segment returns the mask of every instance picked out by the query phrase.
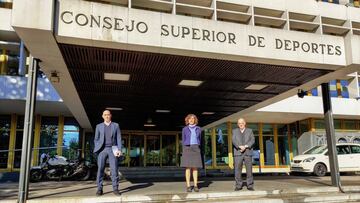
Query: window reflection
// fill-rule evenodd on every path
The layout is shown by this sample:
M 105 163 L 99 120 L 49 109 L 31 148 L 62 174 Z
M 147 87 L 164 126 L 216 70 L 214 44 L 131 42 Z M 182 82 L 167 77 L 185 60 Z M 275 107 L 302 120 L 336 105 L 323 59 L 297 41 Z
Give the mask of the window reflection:
M 204 132 L 204 143 L 203 141 L 204 147 L 204 161 L 206 166 L 211 166 L 212 164 L 212 150 L 211 133 L 211 129 L 206 129 Z
M 62 155 L 66 157 L 71 160 L 74 159 L 78 158 L 80 156 L 79 151 L 79 138 L 80 134 L 79 129 L 79 125 L 75 119 L 73 118 L 65 118 L 64 123 L 63 145 L 63 150 Z
M 162 138 L 162 151 L 163 149 L 162 156 L 162 165 L 165 166 L 176 166 L 176 136 L 178 135 L 163 135 Z
M 56 155 L 57 148 L 58 130 L 58 117 L 43 117 L 41 118 L 40 137 L 40 143 L 39 156 L 39 161 L 42 153 L 47 153 L 51 156 Z
M 215 128 L 216 138 L 216 162 L 218 166 L 221 165 L 227 165 L 229 164 L 228 149 L 228 134 L 227 125 L 225 124 L 221 124 L 223 125 L 220 125 Z

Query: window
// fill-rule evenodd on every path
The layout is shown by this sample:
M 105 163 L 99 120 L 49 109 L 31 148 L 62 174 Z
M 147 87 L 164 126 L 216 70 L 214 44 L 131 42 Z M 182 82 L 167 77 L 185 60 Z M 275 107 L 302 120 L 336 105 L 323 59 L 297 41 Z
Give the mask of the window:
M 39 159 L 40 161 L 40 158 L 41 154 L 45 153 L 49 153 L 49 155 L 55 155 L 57 150 L 58 129 L 58 117 L 42 117 L 41 120 L 40 140 Z
M 360 154 L 360 146 L 352 145 L 350 146 L 351 150 L 351 154 L 352 153 Z
M 228 149 L 228 135 L 227 124 L 225 123 L 226 124 L 222 124 L 216 127 L 215 130 L 216 138 L 215 136 L 216 142 L 216 161 L 217 165 L 227 165 L 229 164 Z
M 0 0 L 0 8 L 6 8 L 11 9 L 12 7 L 12 1 L 14 0 Z
M 146 166 L 160 166 L 160 136 L 158 135 L 147 135 L 146 137 L 146 141 L 147 145 L 146 150 L 147 154 L 146 155 Z
M 71 160 L 76 159 L 79 155 L 79 137 L 80 133 L 79 129 L 79 125 L 75 119 L 66 117 L 64 120 L 64 124 L 63 141 L 62 146 L 63 144 L 63 151 L 62 155 Z
M 325 152 L 327 150 L 327 146 L 325 145 L 319 145 L 321 146 L 317 146 L 313 147 L 310 149 L 304 152 L 304 154 L 321 154 Z
M 348 145 L 340 145 L 342 146 L 338 146 L 336 147 L 337 151 L 338 156 L 339 155 L 346 154 L 350 154 L 350 149 Z
M 23 136 L 24 118 L 24 116 L 18 116 L 17 119 L 16 135 L 15 146 L 15 151 L 14 164 L 14 168 L 20 168 L 21 163 L 21 159 Z
M 288 126 L 285 124 L 282 124 L 278 125 L 278 144 L 279 150 L 278 148 L 279 160 L 279 164 L 282 165 L 286 165 L 290 164 L 289 149 L 288 136 Z
M 341 90 L 341 96 L 344 98 L 349 98 L 348 83 L 348 81 L 346 80 L 340 80 Z
M 15 143 L 15 147 L 14 164 L 14 168 L 20 168 L 21 163 L 22 147 L 23 141 L 24 123 L 24 117 L 22 114 L 21 116 L 17 116 L 16 132 Z M 31 144 L 33 147 L 34 139 L 32 139 L 32 144 Z M 34 126 L 36 121 L 35 117 L 34 116 Z M 34 132 L 33 130 L 33 134 L 34 136 Z
M 292 151 L 294 156 L 298 155 L 298 151 L 297 140 L 298 140 L 297 136 L 296 123 L 292 123 L 291 125 L 290 123 L 290 131 L 291 141 Z
M 263 127 L 263 137 L 264 155 L 264 159 L 265 165 L 275 165 L 275 152 L 274 141 L 273 126 L 270 124 L 264 124 Z
M 178 135 L 162 135 L 162 162 L 163 166 L 176 166 L 176 144 L 176 136 Z
M 300 135 L 302 135 L 304 133 L 309 131 L 309 120 L 307 119 L 305 120 L 299 121 L 299 129 L 300 133 L 299 131 Z
M 329 82 L 330 96 L 333 97 L 337 97 L 339 96 L 338 93 L 336 85 L 336 80 L 333 80 Z
M 347 130 L 357 130 L 356 125 L 356 121 L 354 120 L 344 120 L 344 128 Z
M 84 155 L 86 160 L 92 162 L 96 162 L 96 157 L 94 153 L 93 154 L 94 146 L 94 133 L 90 132 L 86 132 L 85 134 L 85 138 Z
M 10 137 L 10 133 L 11 117 L 9 116 L 0 116 L 0 141 L 1 139 L 0 146 L 0 168 L 7 168 L 8 158 L 8 154 Z
M 332 3 L 339 4 L 339 0 L 321 0 L 324 2 Z
M 348 81 L 346 80 L 333 80 L 329 82 L 330 94 L 331 97 L 338 97 L 349 98 L 348 83 Z
M 129 134 L 126 134 L 122 133 L 121 135 L 122 149 L 123 150 L 121 150 L 124 156 L 124 158 L 122 159 L 120 159 L 120 161 L 119 165 L 122 166 L 129 166 L 130 157 L 129 154 Z M 92 139 L 92 144 L 93 142 L 93 135 L 89 135 Z M 84 145 L 89 145 L 85 140 L 86 144 Z M 89 152 L 92 154 L 95 154 L 93 153 Z M 95 159 L 93 160 L 96 160 L 96 156 Z M 89 146 L 88 148 L 90 148 Z M 86 150 L 85 151 L 86 153 Z
M 318 89 L 317 88 L 313 88 L 312 90 L 311 88 L 311 95 L 314 96 L 318 96 Z
M 323 119 L 315 119 L 314 121 L 315 125 L 315 129 L 325 129 L 325 124 Z
M 0 50 L 0 55 L 3 55 L 5 60 L 1 61 L 0 64 L 2 68 L 0 68 L 0 74 L 5 75 L 13 75 L 11 76 L 19 75 L 19 61 L 18 52 L 16 51 L 1 49 Z
M 334 122 L 334 128 L 335 130 L 339 130 L 342 129 L 341 126 L 341 120 L 339 120 L 335 119 Z
M 206 166 L 212 166 L 212 150 L 211 133 L 211 129 L 206 129 L 204 132 L 204 161 Z M 181 135 L 180 138 L 181 140 Z M 180 151 L 181 153 L 181 150 Z
M 359 0 L 350 0 L 350 3 L 352 3 L 354 7 L 359 7 L 360 3 L 359 4 Z
M 315 119 L 314 121 L 315 125 L 315 129 L 321 129 L 319 130 L 325 129 L 325 121 L 322 119 Z M 334 120 L 334 129 L 339 130 L 343 129 L 341 127 L 341 120 L 335 119 Z M 349 125 L 351 125 L 351 123 L 346 123 Z

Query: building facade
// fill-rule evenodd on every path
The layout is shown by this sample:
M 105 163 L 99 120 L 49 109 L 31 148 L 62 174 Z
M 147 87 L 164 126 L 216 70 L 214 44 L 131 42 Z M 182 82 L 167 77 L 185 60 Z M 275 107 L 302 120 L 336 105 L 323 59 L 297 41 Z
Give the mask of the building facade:
M 124 167 L 178 167 L 181 154 L 181 130 L 186 113 L 196 113 L 199 117 L 203 132 L 203 150 L 206 169 L 229 169 L 233 168 L 231 134 L 239 117 L 245 117 L 256 138 L 253 162 L 255 172 L 288 172 L 291 158 L 312 146 L 325 143 L 320 83 L 329 82 L 333 104 L 337 142 L 360 142 L 360 104 L 359 100 L 360 26 L 359 1 L 320 2 L 308 0 L 300 6 L 294 1 L 277 0 L 272 2 L 240 0 L 201 0 L 153 1 L 149 0 L 89 1 L 78 0 L 40 1 L 0 1 L 1 26 L 0 31 L 1 62 L 0 89 L 0 171 L 18 171 L 20 166 L 23 122 L 26 90 L 26 78 L 30 55 L 41 59 L 38 86 L 32 165 L 38 165 L 41 153 L 47 153 L 63 155 L 69 158 L 81 157 L 92 160 L 93 128 L 96 123 L 101 122 L 101 111 L 106 108 L 113 109 L 114 119 L 119 122 L 122 129 L 123 151 L 126 157 L 120 164 Z M 307 95 L 303 98 L 296 97 L 297 90 L 307 90 Z

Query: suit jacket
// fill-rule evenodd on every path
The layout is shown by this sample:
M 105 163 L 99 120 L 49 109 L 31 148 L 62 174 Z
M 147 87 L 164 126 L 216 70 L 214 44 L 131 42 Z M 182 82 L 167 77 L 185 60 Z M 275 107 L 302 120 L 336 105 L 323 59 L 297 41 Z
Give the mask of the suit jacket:
M 233 149 L 234 156 L 244 155 L 251 156 L 252 156 L 252 146 L 253 146 L 255 142 L 255 138 L 251 128 L 245 128 L 245 130 L 243 134 L 244 138 L 243 140 L 244 142 L 241 141 L 240 129 L 238 128 L 235 129 L 233 129 L 232 134 L 232 140 L 234 151 Z M 249 147 L 242 153 L 241 154 L 240 150 L 239 146 L 244 146 L 246 145 Z
M 182 130 L 182 145 L 190 145 L 191 136 L 191 132 L 189 128 L 189 126 L 185 126 Z M 199 145 L 201 145 L 201 128 L 197 126 L 195 127 L 196 137 Z
M 105 129 L 105 123 L 101 123 L 96 126 L 94 141 L 94 153 L 96 153 L 101 149 L 102 149 L 105 143 L 105 132 L 104 127 Z M 119 126 L 119 124 L 114 122 L 111 122 L 113 144 L 117 146 L 120 151 L 121 151 L 122 144 L 121 141 L 121 132 Z

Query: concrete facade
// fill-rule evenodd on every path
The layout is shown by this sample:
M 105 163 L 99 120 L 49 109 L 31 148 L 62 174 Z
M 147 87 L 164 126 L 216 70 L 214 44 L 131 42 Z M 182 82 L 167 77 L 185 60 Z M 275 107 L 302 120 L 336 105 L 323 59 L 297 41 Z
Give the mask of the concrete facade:
M 309 0 L 300 5 L 295 0 L 289 1 L 280 0 L 269 3 L 258 1 L 213 1 L 207 10 L 211 13 L 210 19 L 205 19 L 182 15 L 194 13 L 198 7 L 194 6 L 185 6 L 181 3 L 167 2 L 165 8 L 171 8 L 171 14 L 133 8 L 131 3 L 136 6 L 136 1 L 130 1 L 122 5 L 110 5 L 79 0 L 75 1 L 33 1 L 15 0 L 12 13 L 12 25 L 33 56 L 44 60 L 39 64 L 48 76 L 54 71 L 58 72 L 61 78 L 59 83 L 54 85 L 67 106 L 82 126 L 86 129 L 92 129 L 89 122 L 59 49 L 56 43 L 68 43 L 72 44 L 151 52 L 234 60 L 260 63 L 295 66 L 299 67 L 334 70 L 333 72 L 237 113 L 231 116 L 242 115 L 282 100 L 296 94 L 297 88 L 310 89 L 324 82 L 341 77 L 359 70 L 360 58 L 360 38 L 357 27 L 360 17 L 356 8 L 313 1 Z M 233 8 L 237 8 L 235 14 L 248 16 L 249 20 L 243 24 L 220 21 L 221 13 L 230 14 Z M 308 33 L 296 31 L 311 26 L 317 27 L 313 31 Z M 205 127 L 213 126 L 228 121 L 231 117 L 227 117 Z M 279 26 L 275 26 L 278 21 L 284 22 Z M 149 2 L 142 7 L 151 7 Z M 204 9 L 200 7 L 199 16 Z M 23 21 L 24 15 L 28 17 Z M 234 6 L 229 10 L 229 5 Z
M 226 124 L 229 133 L 231 128 L 231 122 L 235 122 L 240 117 L 246 117 L 248 122 L 259 123 L 259 132 L 264 124 L 287 124 L 309 118 L 322 118 L 322 97 L 307 97 L 300 99 L 295 96 L 299 89 L 308 90 L 315 88 L 321 83 L 342 78 L 359 70 L 360 60 L 360 16 L 357 8 L 307 0 L 300 4 L 294 0 L 276 0 L 271 2 L 255 0 L 251 1 L 247 0 L 165 1 L 140 1 L 136 0 L 120 1 L 115 5 L 79 0 L 46 1 L 42 0 L 27 1 L 23 0 L 14 0 L 13 10 L 0 11 L 0 15 L 4 15 L 10 21 L 12 26 L 6 25 L 6 29 L 23 40 L 31 55 L 42 60 L 40 66 L 49 78 L 55 71 L 60 79 L 52 84 L 70 112 L 63 115 L 73 115 L 86 132 L 92 131 L 92 127 L 72 78 L 58 44 L 81 45 L 85 46 L 157 53 L 265 64 L 327 70 L 334 71 L 229 116 L 204 126 L 203 129 L 214 129 L 221 124 Z M 359 90 L 358 75 L 349 85 L 350 98 L 333 98 L 333 103 L 335 118 L 356 120 L 360 117 Z M 216 163 L 216 133 L 211 131 L 212 163 Z M 230 161 L 223 167 L 231 166 L 232 155 L 231 146 L 223 157 Z M 279 166 L 278 153 L 274 151 L 275 165 Z M 277 127 L 274 127 L 274 138 L 278 140 Z M 288 168 L 276 168 L 276 171 L 287 171 Z M 274 149 L 281 149 L 276 140 Z M 7 106 L 10 101 L 2 101 Z M 45 104 L 46 108 L 52 105 Z

